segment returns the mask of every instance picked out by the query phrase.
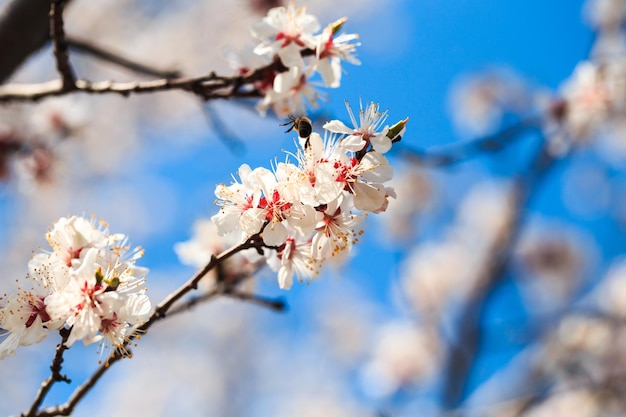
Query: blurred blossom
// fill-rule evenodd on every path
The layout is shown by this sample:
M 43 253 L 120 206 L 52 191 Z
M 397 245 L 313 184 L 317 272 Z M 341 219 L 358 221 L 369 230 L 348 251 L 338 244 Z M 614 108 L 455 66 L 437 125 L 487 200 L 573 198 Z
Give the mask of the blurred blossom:
M 573 162 L 567 166 L 561 181 L 563 185 L 561 190 L 563 202 L 569 211 L 579 216 L 587 218 L 599 218 L 606 215 L 609 209 L 613 197 L 613 193 L 609 176 L 609 172 L 601 166 L 594 164 L 587 164 L 583 162 Z
M 561 321 L 556 334 L 559 342 L 563 348 L 571 352 L 588 352 L 594 354 L 600 354 L 606 351 L 610 346 L 612 338 L 612 334 L 610 326 L 602 320 L 597 318 L 581 316 L 570 316 Z
M 479 184 L 473 187 L 462 202 L 458 216 L 459 232 L 468 240 L 468 244 L 485 246 L 485 249 L 499 244 L 505 232 L 510 226 L 513 207 L 512 195 L 514 191 L 506 181 L 493 181 Z
M 598 307 L 607 313 L 620 318 L 626 318 L 626 259 L 623 258 L 615 262 L 611 266 L 605 277 L 600 283 L 596 289 L 595 294 L 595 301 Z
M 364 367 L 362 371 L 362 382 L 367 393 L 374 397 L 386 397 L 395 394 L 398 390 L 411 387 L 423 382 L 433 376 L 440 363 L 442 349 L 441 342 L 435 330 L 418 326 L 414 323 L 398 321 L 385 324 L 379 331 L 377 342 L 373 347 L 372 358 Z
M 601 31 L 613 31 L 621 29 L 621 27 L 626 17 L 626 2 L 623 0 L 587 0 L 584 6 L 584 15 L 589 24 L 594 28 Z
M 397 195 L 396 199 L 390 202 L 386 215 L 381 217 L 384 227 L 384 232 L 388 233 L 392 242 L 398 240 L 404 242 L 410 239 L 416 235 L 415 225 L 417 216 L 431 203 L 433 188 L 427 173 L 412 167 L 409 169 L 402 169 L 395 172 L 394 178 L 391 182 Z
M 451 298 L 459 292 L 463 293 L 473 280 L 472 271 L 468 266 L 467 262 L 471 254 L 466 247 L 452 240 L 435 243 L 431 242 L 422 244 L 413 249 L 404 265 L 400 287 L 402 294 L 407 300 L 412 308 L 425 315 L 437 315 L 440 311 L 448 306 Z
M 80 100 L 78 96 L 68 96 L 59 98 L 52 98 L 43 102 L 30 113 L 30 123 L 34 131 L 38 136 L 52 138 L 61 140 L 77 133 L 77 130 L 86 125 L 88 118 L 88 106 L 84 100 Z
M 325 295 L 329 298 L 323 301 L 324 308 L 315 310 L 315 316 L 320 332 L 319 338 L 320 342 L 334 357 L 340 364 L 355 365 L 361 361 L 369 348 L 370 333 L 374 317 L 373 306 L 369 304 L 367 299 L 354 288 L 349 287 L 341 292 L 341 296 L 333 293 Z
M 523 233 L 515 250 L 515 255 L 520 266 L 522 274 L 519 281 L 525 301 L 530 308 L 538 310 L 559 308 L 565 306 L 567 302 L 571 302 L 575 292 L 579 287 L 592 251 L 587 242 L 581 242 L 582 237 L 577 235 L 574 231 L 566 228 L 548 224 L 548 225 L 527 228 Z
M 626 38 L 623 32 L 619 31 L 610 31 L 608 32 L 600 32 L 596 34 L 596 38 L 592 47 L 590 54 L 591 59 L 596 62 L 602 62 L 611 59 L 619 59 L 626 55 Z
M 562 119 L 563 126 L 573 141 L 582 141 L 598 135 L 604 128 L 605 123 L 610 124 L 616 120 L 621 120 L 625 117 L 626 103 L 626 59 L 622 56 L 598 62 L 584 61 L 578 64 L 570 78 L 566 80 L 560 88 L 560 92 L 563 102 L 562 114 L 556 113 L 557 117 Z
M 535 361 L 535 370 L 538 375 L 552 383 L 569 384 L 579 381 L 585 383 L 590 379 L 599 382 L 624 366 L 623 360 L 619 363 L 615 361 L 611 355 L 611 349 L 618 348 L 620 352 L 623 348 L 616 344 L 616 334 L 610 323 L 601 318 L 577 314 L 563 318 L 558 325 L 555 332 L 550 334 L 544 344 L 537 353 Z
M 26 194 L 32 194 L 41 187 L 54 187 L 64 171 L 63 163 L 57 154 L 51 150 L 43 146 L 41 147 L 35 147 L 25 154 L 21 155 L 17 158 L 14 167 L 19 184 L 18 186 L 21 191 Z
M 452 87 L 449 100 L 452 119 L 458 129 L 469 136 L 482 135 L 493 131 L 500 126 L 507 113 L 523 114 L 529 112 L 532 108 L 534 100 L 531 89 L 525 80 L 511 70 L 505 69 L 495 69 L 479 73 L 460 77 Z
M 450 306 L 450 302 L 465 294 L 480 285 L 486 262 L 492 251 L 497 250 L 511 222 L 512 208 L 511 191 L 506 183 L 484 183 L 476 186 L 470 191 L 460 205 L 456 221 L 439 242 L 426 242 L 413 249 L 404 266 L 400 287 L 403 295 L 408 299 L 412 308 L 423 314 L 437 314 L 440 310 Z
M 575 69 L 571 77 L 565 82 L 561 88 L 561 93 L 565 101 L 565 123 L 568 131 L 574 139 L 585 138 L 606 119 L 609 106 L 609 93 L 606 89 L 601 80 L 597 66 L 589 61 L 586 61 L 579 64 Z

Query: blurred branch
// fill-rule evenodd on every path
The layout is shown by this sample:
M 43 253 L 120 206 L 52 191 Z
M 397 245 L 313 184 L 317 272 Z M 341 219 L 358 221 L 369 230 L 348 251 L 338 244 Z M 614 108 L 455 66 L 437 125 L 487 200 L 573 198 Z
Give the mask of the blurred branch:
M 64 352 L 69 349 L 65 344 L 70 334 L 70 329 L 63 328 L 60 331 L 62 338 L 61 342 L 57 345 L 55 354 L 51 367 L 50 365 L 51 374 L 47 379 L 43 381 L 35 399 L 28 412 L 21 415 L 25 417 L 31 417 L 37 415 L 37 411 L 53 385 L 57 382 L 62 381 L 69 383 L 72 381 L 65 375 L 61 374 L 62 365 Z
M 2 45 L 2 59 L 0 59 L 0 82 L 5 82 L 30 55 L 44 46 L 50 37 L 49 18 L 50 2 L 45 0 L 9 0 L 4 2 L 0 15 L 0 45 Z M 66 5 L 71 0 L 66 0 Z
M 197 289 L 199 281 L 203 278 L 212 270 L 219 267 L 221 263 L 237 253 L 252 248 L 260 250 L 265 247 L 259 233 L 250 237 L 246 241 L 223 252 L 217 256 L 213 256 L 204 268 L 199 271 L 183 285 L 163 300 L 156 308 L 146 323 L 141 326 L 126 340 L 122 346 L 118 347 L 110 354 L 108 358 L 84 383 L 77 387 L 65 404 L 36 411 L 40 404 L 33 404 L 27 416 L 32 417 L 67 416 L 72 414 L 76 406 L 82 399 L 95 385 L 108 369 L 112 365 L 124 357 L 122 352 L 134 338 L 138 338 L 148 330 L 152 325 L 168 316 L 170 311 L 175 303 L 192 290 Z M 221 293 L 228 293 L 218 286 L 216 294 L 210 293 L 212 298 Z M 241 299 L 248 297 L 251 301 L 261 299 L 255 296 L 243 295 Z
M 449 410 L 457 408 L 461 402 L 467 388 L 469 373 L 480 348 L 482 336 L 480 323 L 484 310 L 495 290 L 506 275 L 511 254 L 518 240 L 526 209 L 534 193 L 540 186 L 542 181 L 556 162 L 554 157 L 549 151 L 549 144 L 543 141 L 533 158 L 528 170 L 522 175 L 518 176 L 514 184 L 513 195 L 513 208 L 510 225 L 501 237 L 501 246 L 495 249 L 492 257 L 486 265 L 482 275 L 483 279 L 475 288 L 461 308 L 457 325 L 457 338 L 449 348 L 444 372 L 443 401 L 444 409 Z
M 250 293 L 244 292 L 232 287 L 228 287 L 223 285 L 220 285 L 213 288 L 209 291 L 201 295 L 188 299 L 185 303 L 178 304 L 169 310 L 168 315 L 169 317 L 189 310 L 199 304 L 216 298 L 219 296 L 224 296 L 238 300 L 250 302 L 277 312 L 282 312 L 286 311 L 288 307 L 283 298 L 269 298 Z
M 87 54 L 100 59 L 128 69 L 134 72 L 154 77 L 167 79 L 178 78 L 182 76 L 181 71 L 172 70 L 166 71 L 154 68 L 139 62 L 129 59 L 118 54 L 105 49 L 92 43 L 69 36 L 66 36 L 66 42 L 69 47 L 76 52 Z
M 56 67 L 61 77 L 62 83 L 62 88 L 67 91 L 72 90 L 75 86 L 76 77 L 73 69 L 70 63 L 69 57 L 68 46 L 65 39 L 64 23 L 63 18 L 63 9 L 67 0 L 51 0 L 50 17 L 50 36 L 52 40 L 54 56 L 56 63 Z
M 407 146 L 400 147 L 400 154 L 410 161 L 423 166 L 432 167 L 441 167 L 450 166 L 464 161 L 470 158 L 484 153 L 497 152 L 514 143 L 525 134 L 539 132 L 542 119 L 539 117 L 522 120 L 518 123 L 503 129 L 496 133 L 469 141 L 459 143 L 437 150 L 420 150 Z
M 287 311 L 288 307 L 285 301 L 282 297 L 274 298 L 265 297 L 255 294 L 243 292 L 236 290 L 228 290 L 222 294 L 227 297 L 243 301 L 251 302 L 252 303 L 269 309 L 278 312 L 282 312 Z

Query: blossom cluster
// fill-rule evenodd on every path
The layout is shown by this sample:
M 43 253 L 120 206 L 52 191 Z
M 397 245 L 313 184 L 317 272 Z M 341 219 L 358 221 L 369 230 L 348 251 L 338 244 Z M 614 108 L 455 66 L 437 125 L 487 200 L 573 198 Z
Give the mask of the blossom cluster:
M 267 249 L 264 254 L 270 267 L 278 272 L 279 286 L 288 290 L 292 284 L 294 274 L 300 279 L 314 277 L 325 260 L 349 253 L 360 233 L 356 228 L 368 212 L 378 213 L 386 210 L 389 196 L 395 196 L 393 189 L 383 185 L 393 177 L 393 169 L 384 155 L 404 131 L 407 120 L 401 121 L 392 126 L 382 127 L 388 114 L 380 111 L 378 105 L 372 103 L 365 108 L 361 105 L 358 123 L 348 105 L 353 125 L 352 129 L 337 119 L 326 123 L 324 137 L 313 131 L 309 137 L 300 137 L 296 152 L 288 154 L 285 162 L 275 163 L 272 170 L 261 167 L 253 169 L 244 163 L 238 170 L 239 179 L 229 185 L 219 184 L 216 189 L 217 203 L 222 206 L 218 214 L 212 217 L 220 235 L 239 232 L 245 239 L 258 234 Z
M 99 341 L 101 348 L 114 348 L 125 354 L 124 346 L 133 335 L 137 327 L 147 321 L 152 306 L 146 294 L 145 280 L 148 271 L 134 264 L 144 254 L 140 248 L 131 249 L 124 234 L 110 234 L 105 222 L 97 225 L 94 218 L 72 217 L 60 218 L 45 236 L 52 250 L 35 254 L 29 263 L 28 286 L 18 285 L 18 290 L 11 295 L 0 297 L 0 326 L 5 330 L 4 339 L 0 345 L 0 359 L 13 354 L 18 347 L 41 342 L 47 335 L 47 331 L 65 328 L 70 330 L 64 345 L 69 346 L 80 339 L 86 345 Z
M 343 18 L 329 24 L 319 33 L 321 27 L 316 17 L 307 13 L 305 7 L 299 8 L 290 3 L 287 7 L 278 7 L 270 9 L 265 17 L 252 28 L 252 35 L 258 41 L 249 57 L 240 56 L 235 65 L 240 74 L 247 74 L 251 68 L 262 65 L 268 66 L 261 79 L 254 83 L 254 88 L 263 98 L 258 106 L 259 112 L 263 114 L 270 108 L 280 117 L 285 117 L 288 113 L 301 114 L 305 113 L 305 99 L 314 105 L 317 100 L 317 93 L 309 80 L 317 73 L 321 76 L 324 86 L 334 88 L 339 87 L 342 74 L 342 60 L 359 66 L 360 62 L 356 57 L 358 34 L 339 34 L 347 18 Z M 273 62 L 281 65 L 269 65 Z

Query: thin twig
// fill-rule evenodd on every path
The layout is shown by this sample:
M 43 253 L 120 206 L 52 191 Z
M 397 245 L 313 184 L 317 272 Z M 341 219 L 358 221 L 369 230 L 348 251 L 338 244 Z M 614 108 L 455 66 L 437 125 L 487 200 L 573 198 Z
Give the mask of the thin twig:
M 497 152 L 512 144 L 524 134 L 536 132 L 540 129 L 541 118 L 530 118 L 521 121 L 494 134 L 435 150 L 420 150 L 407 146 L 398 146 L 401 154 L 409 160 L 426 167 L 441 167 L 454 165 L 464 161 L 473 156 L 483 154 L 486 152 Z
M 89 42 L 75 38 L 70 36 L 66 36 L 66 44 L 73 50 L 80 53 L 88 54 L 100 59 L 128 69 L 132 71 L 154 77 L 167 79 L 180 78 L 183 73 L 174 70 L 166 71 L 154 68 L 145 64 L 127 58 Z
M 0 83 L 4 83 L 27 58 L 46 44 L 50 36 L 50 1 L 36 0 L 4 0 L 0 6 L 0 45 L 2 45 L 2 57 L 0 61 Z M 66 4 L 71 2 L 67 0 Z
M 69 349 L 65 344 L 70 334 L 70 330 L 65 328 L 60 330 L 62 338 L 61 342 L 57 346 L 54 358 L 50 367 L 51 371 L 51 375 L 45 380 L 43 382 L 36 396 L 36 397 L 27 413 L 21 415 L 25 417 L 32 417 L 37 415 L 37 411 L 43 402 L 49 391 L 56 382 L 63 381 L 69 383 L 72 381 L 65 375 L 61 374 L 62 365 L 64 352 Z
M 187 300 L 183 303 L 178 304 L 170 309 L 168 312 L 168 318 L 190 310 L 195 306 L 218 297 L 222 294 L 219 288 L 216 286 L 209 291 L 201 295 L 193 297 Z
M 283 312 L 287 310 L 288 306 L 283 298 L 270 298 L 251 293 L 243 292 L 235 288 L 229 288 L 223 285 L 219 285 L 214 287 L 209 291 L 201 295 L 191 298 L 180 304 L 176 305 L 168 311 L 168 317 L 182 313 L 190 310 L 197 305 L 216 298 L 220 296 L 224 296 L 238 300 L 250 302 L 277 312 Z
M 50 11 L 50 36 L 52 40 L 54 56 L 56 61 L 56 67 L 61 77 L 63 90 L 67 91 L 71 91 L 75 86 L 76 77 L 73 69 L 70 64 L 68 46 L 65 37 L 63 15 L 63 9 L 67 0 L 52 0 Z
M 233 298 L 238 300 L 250 302 L 270 309 L 277 312 L 282 312 L 286 311 L 288 307 L 285 301 L 282 297 L 274 298 L 264 297 L 256 294 L 243 292 L 234 289 L 223 292 L 223 294 L 228 297 Z

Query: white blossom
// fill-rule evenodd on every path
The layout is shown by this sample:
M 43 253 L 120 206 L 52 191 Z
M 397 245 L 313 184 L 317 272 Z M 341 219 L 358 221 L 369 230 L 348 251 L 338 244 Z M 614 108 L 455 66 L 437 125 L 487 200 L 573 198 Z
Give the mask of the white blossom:
M 46 235 L 52 251 L 36 253 L 29 263 L 29 274 L 27 278 L 31 283 L 31 289 L 18 288 L 18 292 L 8 297 L 0 311 L 0 326 L 8 331 L 8 336 L 0 345 L 0 358 L 13 354 L 17 346 L 41 342 L 49 330 L 71 329 L 65 344 L 69 346 L 80 340 L 85 344 L 106 340 L 107 344 L 125 352 L 124 346 L 139 325 L 147 320 L 152 307 L 146 294 L 145 280 L 148 270 L 134 265 L 144 252 L 138 248 L 131 250 L 124 235 L 110 233 L 104 223 L 96 227 L 93 219 L 75 216 L 60 218 Z
M 340 133 L 327 128 L 323 139 L 317 132 L 312 132 L 284 162 L 274 164 L 274 171 L 261 167 L 252 169 L 244 163 L 239 169 L 240 181 L 227 186 L 223 184 L 216 187 L 217 204 L 221 205 L 220 212 L 212 217 L 219 234 L 238 233 L 246 239 L 258 234 L 262 239 L 266 261 L 277 272 L 280 289 L 291 288 L 294 274 L 300 280 L 314 278 L 325 261 L 332 259 L 345 259 L 363 231 L 356 229 L 366 212 L 379 213 L 386 210 L 389 197 L 395 197 L 394 189 L 383 184 L 392 179 L 393 171 L 388 160 L 375 148 L 385 141 L 377 136 L 384 135 L 391 147 L 388 126 L 378 131 L 387 115 L 378 114 L 378 105 L 372 104 L 368 109 L 369 115 L 362 115 L 361 126 L 349 131 L 340 121 L 329 122 L 325 126 L 340 126 Z M 393 135 L 405 128 L 406 120 L 395 126 Z

